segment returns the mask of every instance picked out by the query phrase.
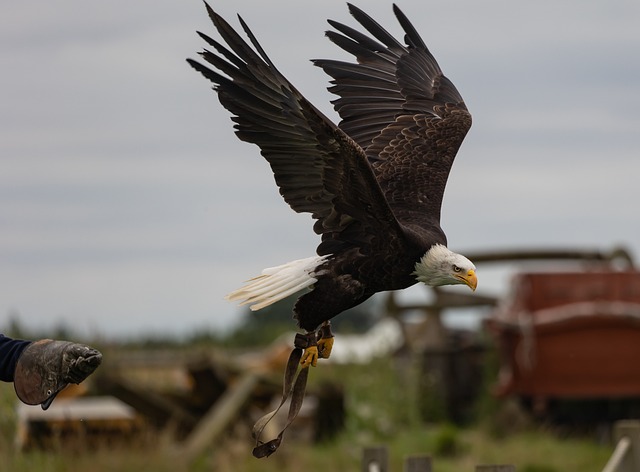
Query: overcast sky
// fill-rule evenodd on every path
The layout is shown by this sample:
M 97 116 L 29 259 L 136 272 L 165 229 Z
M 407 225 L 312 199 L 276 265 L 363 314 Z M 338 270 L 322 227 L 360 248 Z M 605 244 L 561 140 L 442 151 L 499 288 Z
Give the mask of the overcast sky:
M 54 2 L 0 2 L 0 327 L 17 314 L 26 326 L 45 327 L 65 323 L 83 332 L 111 337 L 144 333 L 188 333 L 201 328 L 230 328 L 238 318 L 238 309 L 223 300 L 223 295 L 266 267 L 313 255 L 317 242 L 309 215 L 295 215 L 280 198 L 268 167 L 254 147 L 235 138 L 229 118 L 207 83 L 184 62 L 204 46 L 195 29 L 214 34 L 201 1 L 111 0 L 107 2 L 63 0 Z M 399 0 L 399 4 L 421 34 L 445 72 L 461 91 L 475 122 L 458 155 L 445 196 L 442 221 L 452 249 L 462 252 L 531 247 L 591 248 L 607 250 L 621 243 L 640 256 L 638 204 L 640 197 L 640 4 L 635 0 L 585 1 Z M 347 58 L 324 37 L 327 17 L 356 26 L 343 1 L 327 0 L 321 2 L 237 0 L 212 2 L 214 7 L 234 25 L 240 12 L 280 70 L 319 108 L 334 118 L 325 74 L 308 61 L 313 58 Z M 356 2 L 390 31 L 400 33 L 389 2 Z M 503 291 L 505 276 L 479 267 L 480 290 Z

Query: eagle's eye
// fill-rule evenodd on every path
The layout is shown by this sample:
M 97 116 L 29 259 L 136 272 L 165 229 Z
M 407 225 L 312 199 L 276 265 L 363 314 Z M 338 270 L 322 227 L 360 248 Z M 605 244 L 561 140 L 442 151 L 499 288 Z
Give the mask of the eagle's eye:
M 457 273 L 461 271 L 461 268 L 456 265 L 453 265 L 453 271 Z

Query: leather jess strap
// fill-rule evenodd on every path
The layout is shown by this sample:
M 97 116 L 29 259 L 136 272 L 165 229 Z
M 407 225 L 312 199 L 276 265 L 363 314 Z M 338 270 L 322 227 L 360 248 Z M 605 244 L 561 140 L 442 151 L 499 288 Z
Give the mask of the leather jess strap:
M 285 368 L 282 400 L 276 409 L 260 418 L 255 424 L 253 428 L 252 436 L 256 440 L 256 444 L 252 452 L 254 457 L 259 458 L 268 457 L 276 451 L 280 445 L 282 441 L 284 433 L 299 413 L 304 399 L 309 369 L 309 367 L 299 368 L 303 350 L 317 343 L 317 333 L 302 334 L 297 333 L 294 343 L 294 348 L 291 353 Z M 263 442 L 260 437 L 267 424 L 272 420 L 289 398 L 291 398 L 286 424 L 280 432 L 277 437 L 267 442 Z

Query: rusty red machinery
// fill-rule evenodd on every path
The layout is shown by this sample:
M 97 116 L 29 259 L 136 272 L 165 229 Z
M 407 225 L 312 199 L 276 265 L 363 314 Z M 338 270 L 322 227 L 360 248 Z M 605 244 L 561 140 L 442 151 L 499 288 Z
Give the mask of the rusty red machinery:
M 571 399 L 640 397 L 640 272 L 632 270 L 599 269 L 574 272 L 523 273 L 515 275 L 510 296 L 497 309 L 487 324 L 496 337 L 501 356 L 501 367 L 497 390 L 500 395 L 513 394 L 540 402 L 560 398 Z

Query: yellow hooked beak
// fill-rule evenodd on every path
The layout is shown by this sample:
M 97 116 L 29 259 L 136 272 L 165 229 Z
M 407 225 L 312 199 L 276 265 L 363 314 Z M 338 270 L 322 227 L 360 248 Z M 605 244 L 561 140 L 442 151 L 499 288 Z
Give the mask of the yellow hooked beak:
M 462 282 L 468 286 L 474 291 L 475 291 L 477 286 L 478 280 L 474 270 L 472 269 L 465 274 L 463 275 L 457 275 L 456 277 Z

